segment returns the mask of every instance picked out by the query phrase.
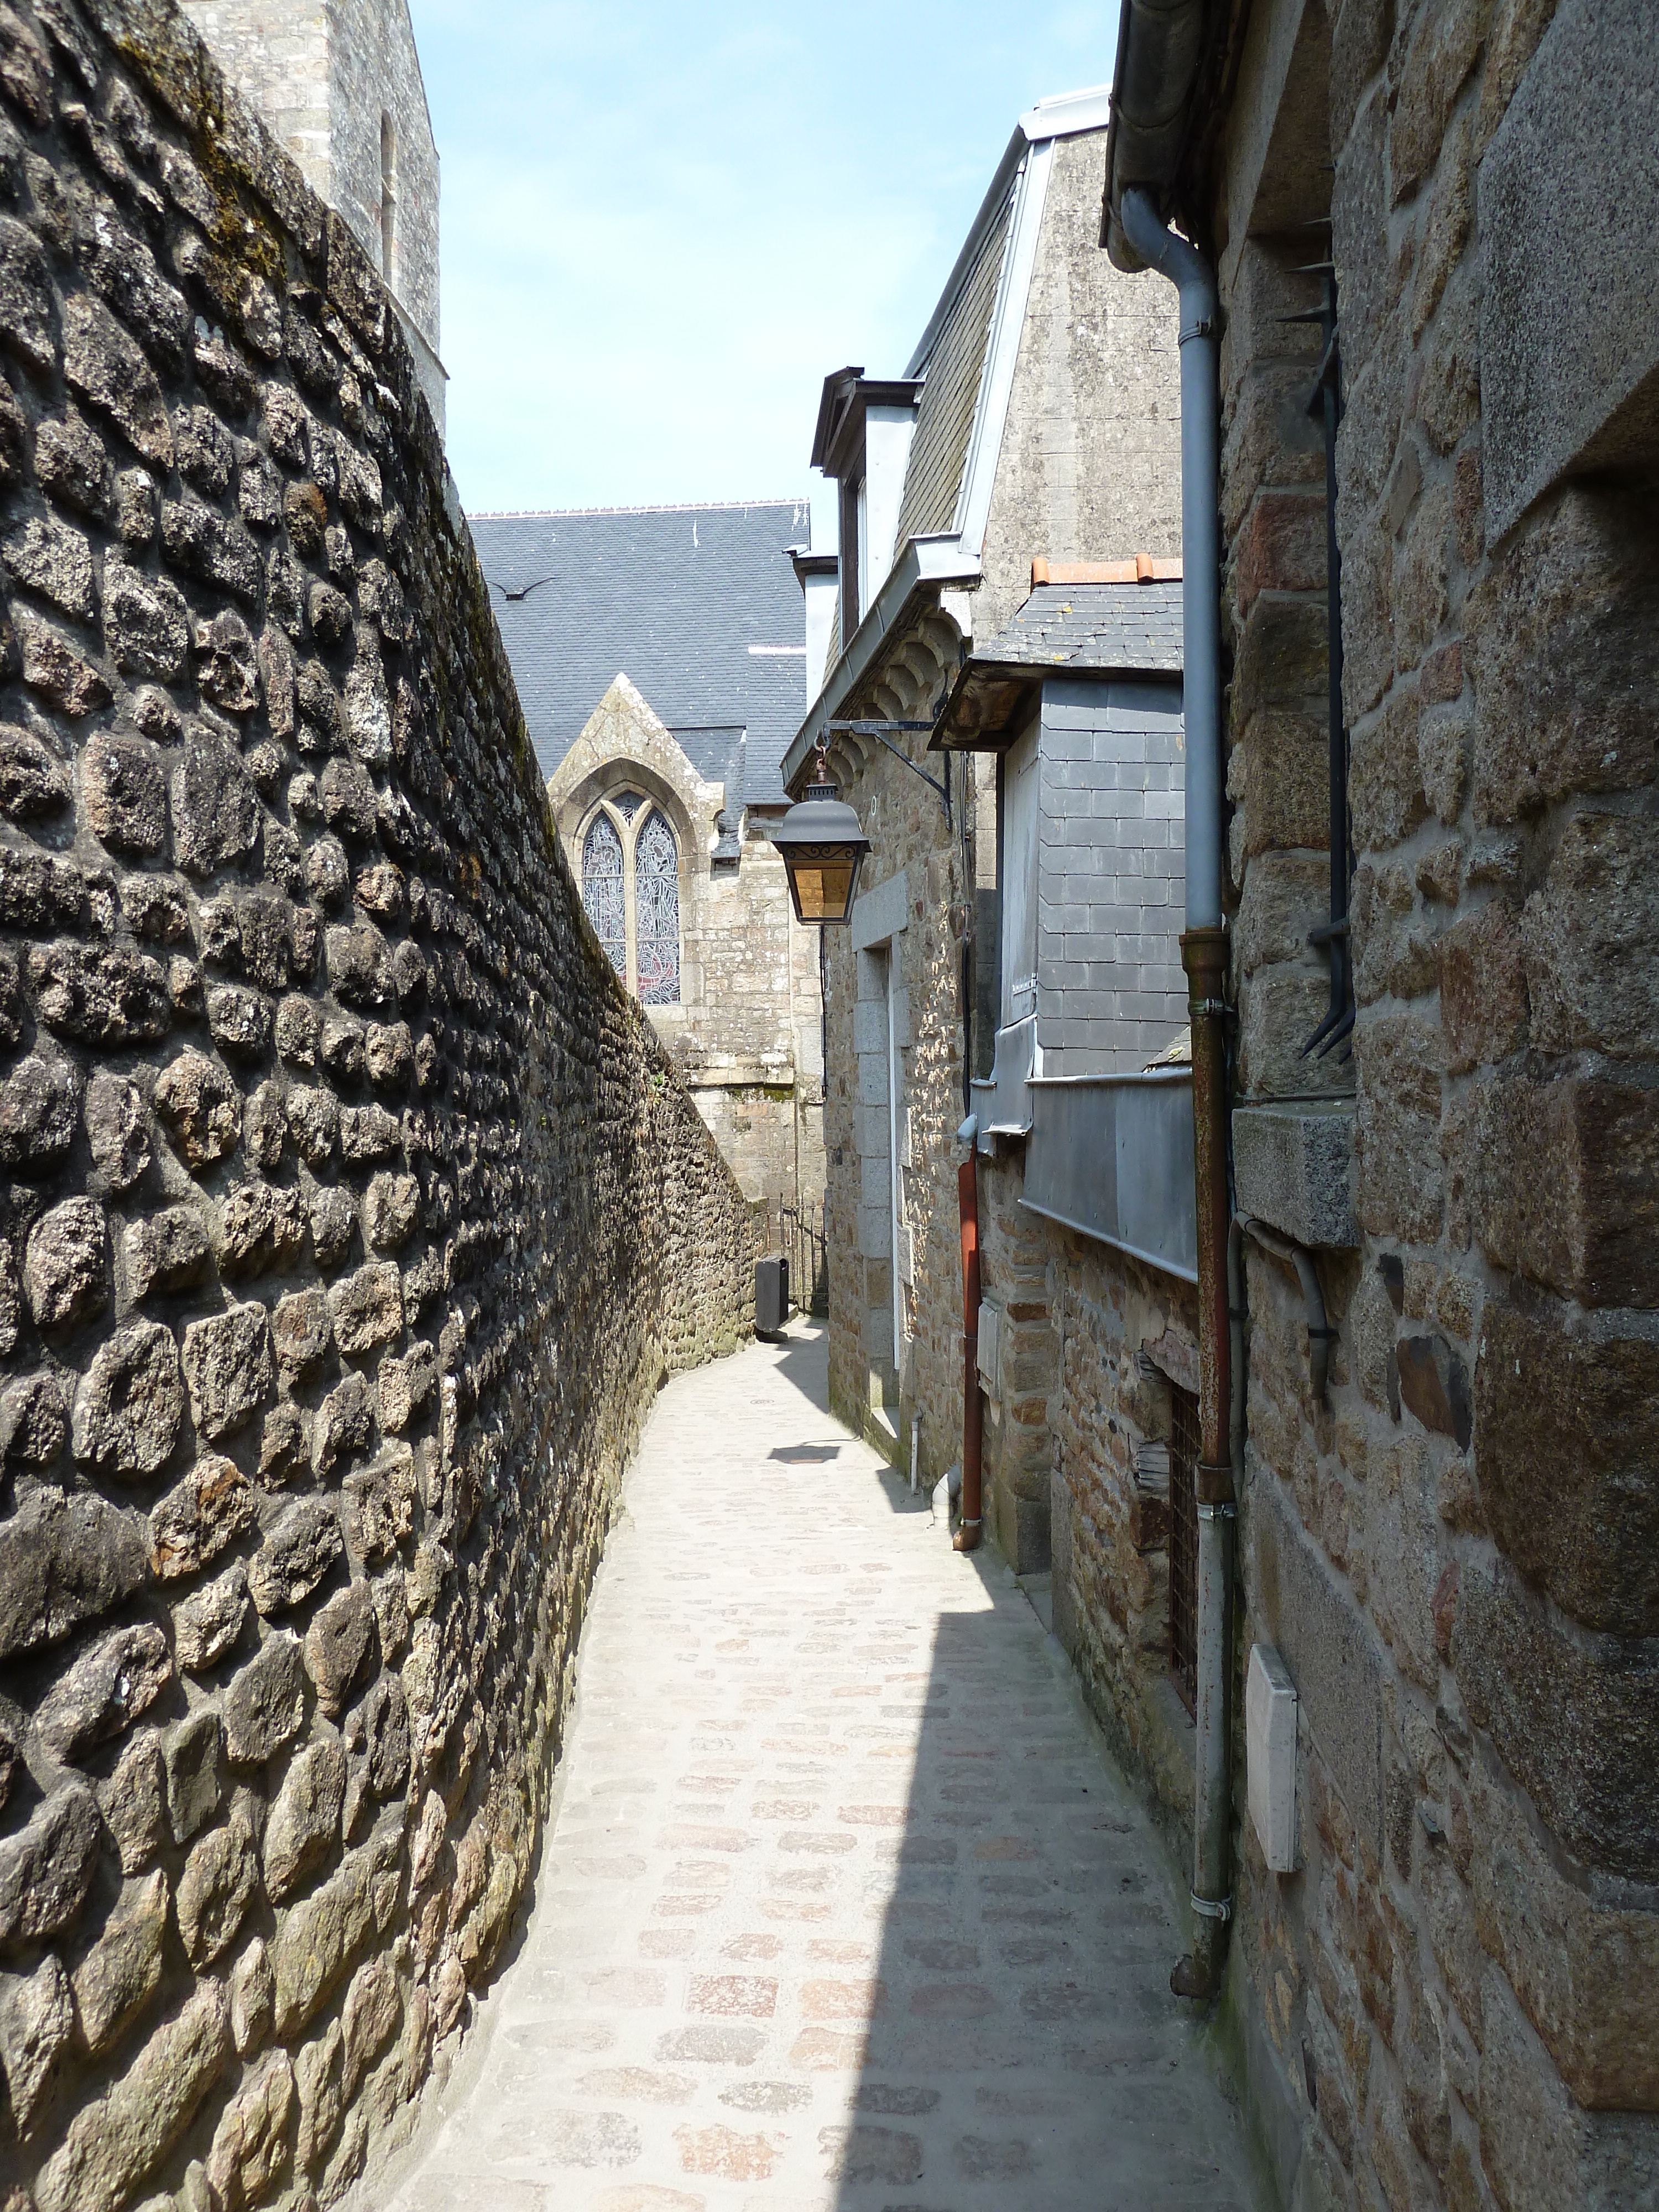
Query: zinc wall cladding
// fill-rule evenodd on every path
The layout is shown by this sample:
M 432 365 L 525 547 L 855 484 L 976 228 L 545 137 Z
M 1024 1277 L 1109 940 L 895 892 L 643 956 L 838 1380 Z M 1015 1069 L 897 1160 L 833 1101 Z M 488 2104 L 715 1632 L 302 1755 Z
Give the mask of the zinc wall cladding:
M 0 552 L 8 570 L 0 649 L 0 2200 L 49 2212 L 106 2212 L 189 2183 L 191 2203 L 337 2197 L 403 2114 L 500 1949 L 532 1861 L 586 1592 L 629 1453 L 660 1376 L 744 1335 L 753 1222 L 700 1118 L 580 915 L 475 560 L 398 325 L 347 227 L 313 197 L 172 9 L 47 0 L 32 16 L 0 9 Z
M 896 535 L 896 555 L 913 536 L 949 531 L 954 523 L 983 374 L 991 318 L 1008 240 L 1012 191 L 989 228 L 949 317 L 922 368 L 925 377 L 911 447 Z
M 1045 686 L 1041 740 L 1040 837 L 1036 1013 L 1046 1073 L 1060 1075 L 1136 1072 L 1171 1042 L 1187 1020 L 1187 988 L 1178 952 L 1184 902 L 1184 765 L 1178 684 L 1069 681 Z

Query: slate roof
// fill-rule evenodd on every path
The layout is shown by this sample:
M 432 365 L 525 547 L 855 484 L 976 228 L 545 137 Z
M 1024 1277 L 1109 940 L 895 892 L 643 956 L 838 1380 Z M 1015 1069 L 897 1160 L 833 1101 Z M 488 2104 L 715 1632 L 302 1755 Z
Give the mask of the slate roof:
M 746 732 L 743 724 L 710 727 L 669 726 L 702 781 L 724 784 L 727 802 L 719 818 L 720 837 L 712 857 L 717 860 L 737 859 L 740 851 L 739 829 L 741 808 L 750 801 L 746 796 Z M 768 803 L 763 797 L 754 803 Z
M 901 550 L 914 535 L 947 532 L 957 524 L 968 449 L 981 385 L 995 296 L 1010 240 L 1013 186 L 1009 182 L 976 243 L 967 269 L 952 276 L 958 290 L 930 342 L 918 350 L 906 374 L 925 376 L 907 466 L 895 546 Z
M 469 522 L 544 775 L 552 775 L 617 674 L 625 673 L 680 742 L 705 780 L 726 781 L 733 829 L 737 805 L 787 805 L 779 768 L 804 708 L 805 602 L 785 550 L 810 539 L 810 511 L 805 500 L 739 504 L 469 516 Z M 788 653 L 751 653 L 753 646 L 794 647 Z
M 1182 672 L 1182 585 L 1177 580 L 1038 585 L 1001 633 L 973 649 L 957 677 L 929 745 L 933 750 L 994 750 L 1004 749 L 1018 732 L 1046 675 L 1180 678 Z
M 1091 672 L 1181 675 L 1182 669 L 1182 584 L 1176 580 L 1100 584 L 1048 584 L 1036 586 L 1001 634 L 975 650 L 974 660 L 987 664 Z

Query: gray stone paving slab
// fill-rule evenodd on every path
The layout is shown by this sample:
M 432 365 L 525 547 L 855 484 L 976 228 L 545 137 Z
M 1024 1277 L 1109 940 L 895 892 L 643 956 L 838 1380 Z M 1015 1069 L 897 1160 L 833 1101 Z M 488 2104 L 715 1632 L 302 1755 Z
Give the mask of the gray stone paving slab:
M 1170 1867 L 1079 1707 L 1028 1598 L 995 1559 L 962 1559 L 899 1480 L 827 1414 L 823 1333 L 798 1323 L 789 1336 L 672 1381 L 659 1398 L 599 1577 L 581 1648 L 578 1698 L 527 1928 L 400 2171 L 367 2177 L 353 2201 L 380 2212 L 1261 2212 L 1241 2125 L 1167 1977 L 1182 1941 Z M 826 1459 L 776 1457 L 802 1444 L 835 1448 Z

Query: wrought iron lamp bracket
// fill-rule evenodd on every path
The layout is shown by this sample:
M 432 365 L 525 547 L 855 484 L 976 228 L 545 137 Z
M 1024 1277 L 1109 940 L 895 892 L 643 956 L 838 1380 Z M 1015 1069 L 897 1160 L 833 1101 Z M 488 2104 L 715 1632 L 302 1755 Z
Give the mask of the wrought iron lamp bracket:
M 937 716 L 933 720 L 856 719 L 826 720 L 821 726 L 823 734 L 847 733 L 873 738 L 914 774 L 930 787 L 940 799 L 947 827 L 952 826 L 952 805 L 947 757 L 946 775 L 944 781 L 931 776 L 887 736 L 886 732 L 932 732 L 937 725 Z M 824 742 L 821 737 L 818 748 L 822 756 Z

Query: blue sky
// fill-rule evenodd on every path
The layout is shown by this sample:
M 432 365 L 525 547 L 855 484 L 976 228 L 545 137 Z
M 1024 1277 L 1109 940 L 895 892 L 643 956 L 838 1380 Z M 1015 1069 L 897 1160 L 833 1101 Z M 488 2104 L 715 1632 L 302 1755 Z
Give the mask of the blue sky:
M 471 511 L 791 496 L 810 489 L 807 456 L 823 375 L 850 360 L 877 374 L 901 374 L 1021 110 L 1040 97 L 1109 80 L 1115 45 L 1116 1 L 845 0 L 827 8 L 716 0 L 696 8 L 639 0 L 410 0 L 442 167 L 442 351 L 449 373 L 449 458 L 465 505 Z

